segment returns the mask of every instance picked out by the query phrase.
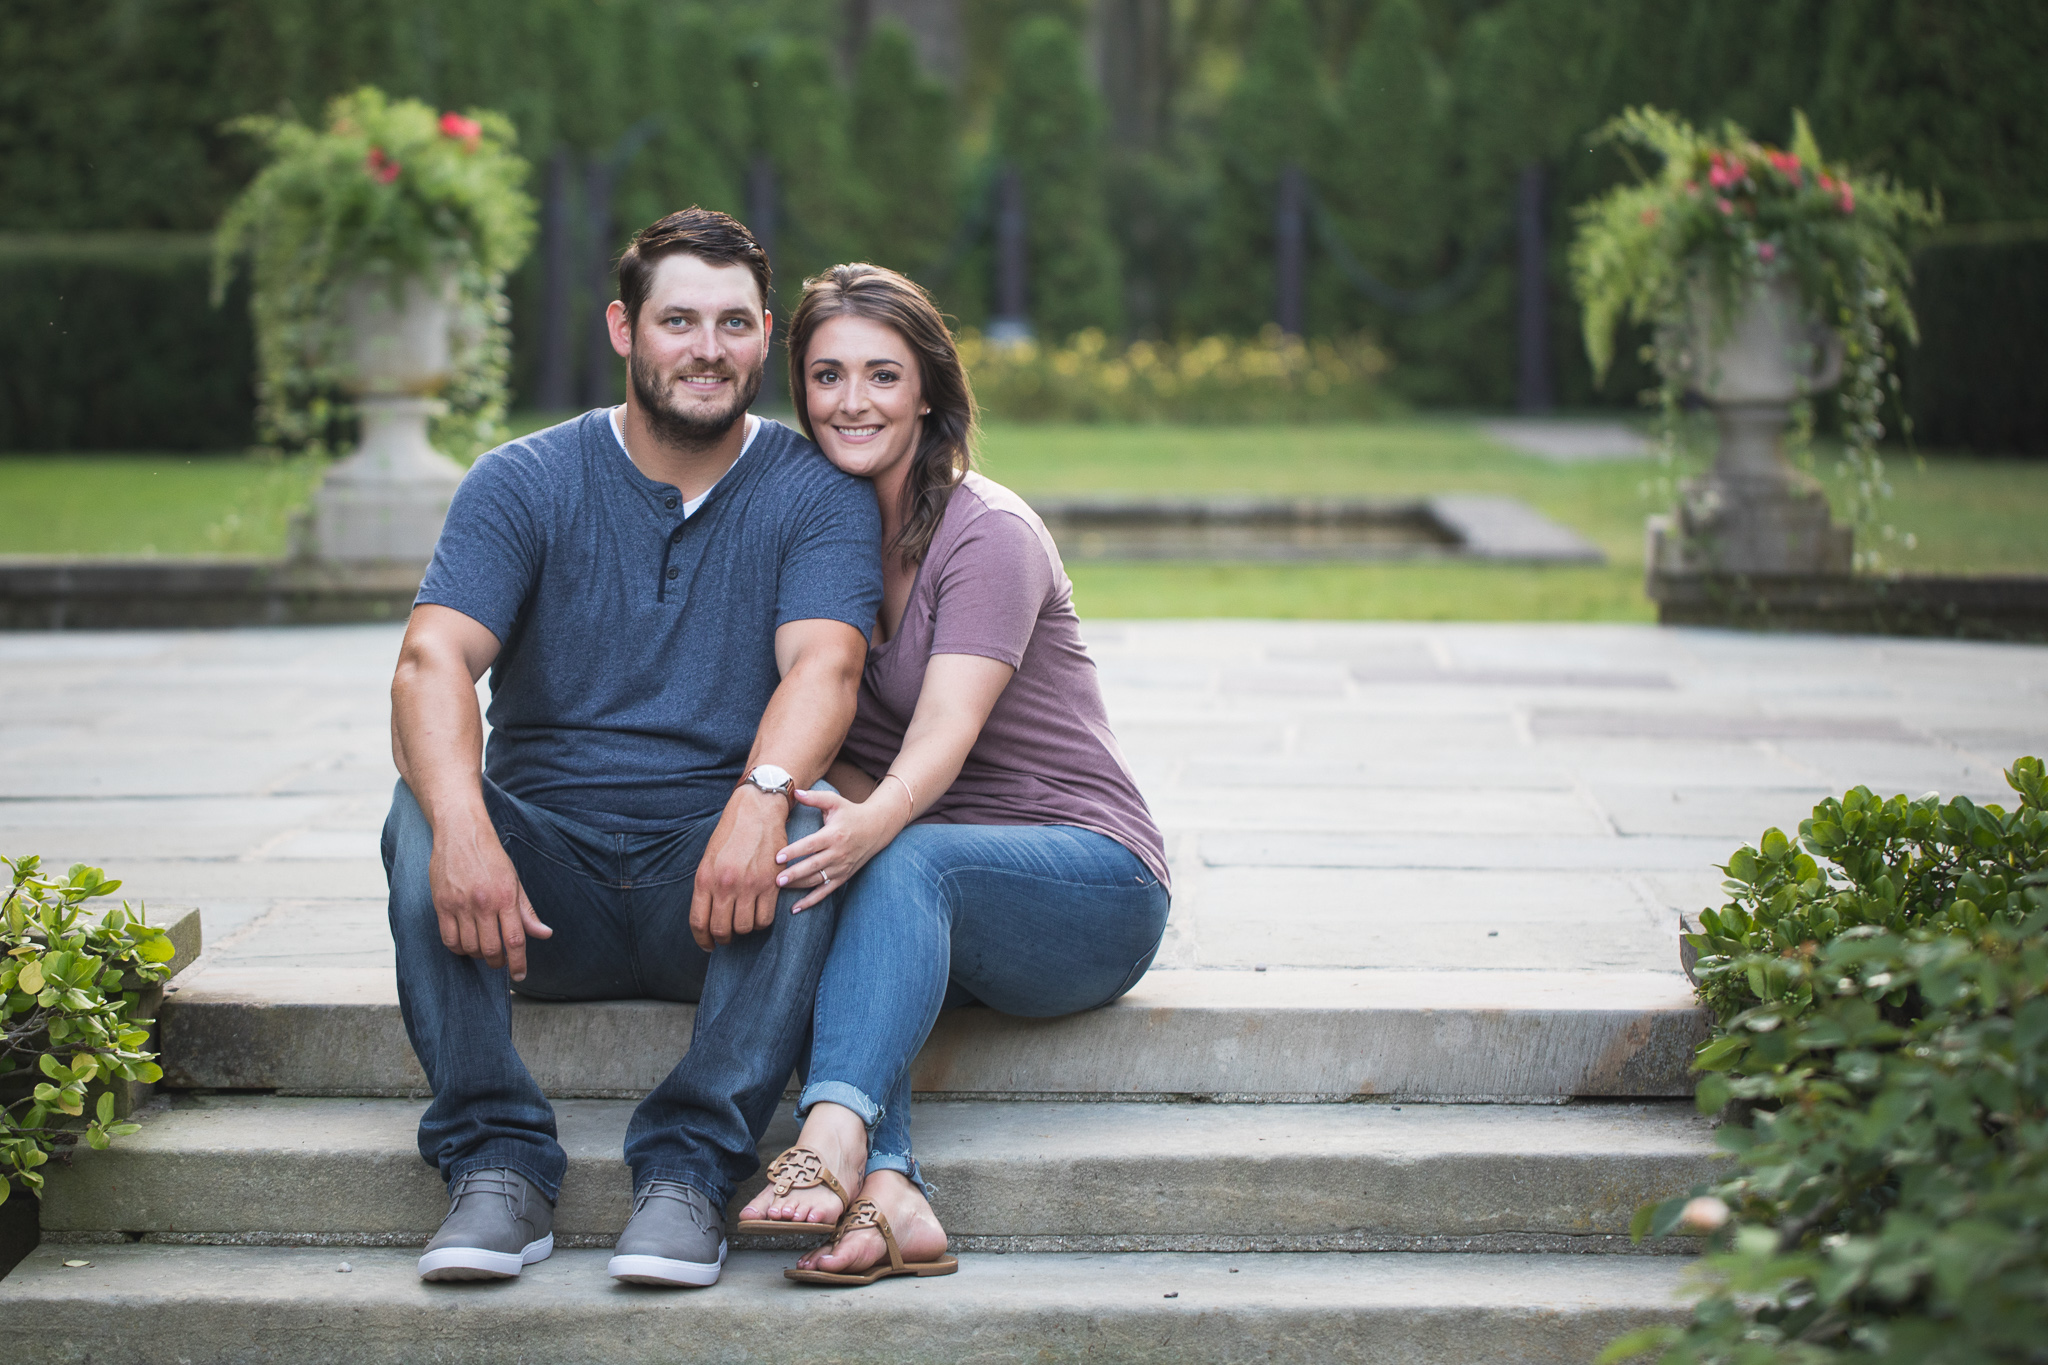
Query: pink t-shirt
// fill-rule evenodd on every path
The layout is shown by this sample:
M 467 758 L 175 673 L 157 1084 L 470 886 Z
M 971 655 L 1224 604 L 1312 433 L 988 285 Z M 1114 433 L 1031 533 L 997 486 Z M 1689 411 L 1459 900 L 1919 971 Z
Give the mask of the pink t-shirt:
M 933 654 L 968 654 L 1000 660 L 1016 669 L 966 758 L 961 774 L 919 822 L 1003 825 L 1070 824 L 1100 833 L 1124 845 L 1165 884 L 1168 880 L 1163 840 L 1111 733 L 1094 666 L 1080 637 L 1070 586 L 1054 543 L 1039 517 L 1018 495 L 972 472 L 950 497 L 894 637 L 871 648 L 843 755 L 878 778 L 898 754 Z

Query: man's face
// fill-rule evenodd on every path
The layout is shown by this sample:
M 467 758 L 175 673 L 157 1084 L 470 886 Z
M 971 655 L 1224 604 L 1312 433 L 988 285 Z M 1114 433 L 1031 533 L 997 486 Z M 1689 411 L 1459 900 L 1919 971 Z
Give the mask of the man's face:
M 719 265 L 687 253 L 674 253 L 657 262 L 650 289 L 635 325 L 627 322 L 622 304 L 613 304 L 610 320 L 614 348 L 627 359 L 635 403 L 663 441 L 688 448 L 714 444 L 746 413 L 760 391 L 772 319 L 765 313 L 755 277 L 744 265 Z

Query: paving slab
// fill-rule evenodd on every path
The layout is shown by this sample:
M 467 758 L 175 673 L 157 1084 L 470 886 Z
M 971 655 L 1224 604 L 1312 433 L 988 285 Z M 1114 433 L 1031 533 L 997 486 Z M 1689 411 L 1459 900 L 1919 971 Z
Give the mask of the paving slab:
M 922 1167 L 939 1191 L 934 1208 L 961 1245 L 1056 1249 L 1380 1249 L 1417 1244 L 1627 1252 L 1628 1221 L 1638 1205 L 1684 1192 L 1712 1176 L 1717 1160 L 1709 1126 L 1687 1103 L 1548 1106 L 1159 1104 L 932 1101 L 918 1107 L 914 1122 Z M 414 1145 L 420 1101 L 201 1096 L 141 1114 L 141 1132 L 52 1170 L 42 1209 L 43 1234 L 71 1239 L 151 1239 L 238 1244 L 424 1245 L 445 1212 L 445 1191 Z M 630 1177 L 620 1153 L 632 1103 L 570 1099 L 556 1107 L 560 1137 L 569 1159 L 553 1230 L 568 1245 L 609 1244 L 630 1214 Z M 764 1163 L 796 1136 L 787 1105 L 761 1144 Z M 735 1211 L 762 1185 L 758 1176 L 735 1199 Z
M 619 1285 L 604 1276 L 604 1250 L 562 1250 L 513 1281 L 455 1286 L 420 1283 L 411 1250 L 138 1246 L 92 1247 L 88 1266 L 65 1268 L 78 1248 L 44 1245 L 0 1285 L 0 1357 L 65 1365 L 154 1365 L 180 1359 L 235 1365 L 310 1365 L 431 1359 L 449 1365 L 630 1365 L 642 1361 L 754 1362 L 764 1359 L 849 1365 L 1030 1360 L 1046 1365 L 1114 1360 L 1188 1365 L 1355 1361 L 1389 1365 L 1583 1365 L 1617 1334 L 1649 1324 L 1683 1320 L 1683 1260 L 1655 1257 L 1215 1254 L 965 1255 L 955 1276 L 894 1282 L 863 1292 L 819 1290 L 785 1281 L 786 1252 L 737 1252 L 712 1290 L 664 1291 Z
M 1768 825 L 1792 828 L 1815 796 L 1852 786 L 2008 800 L 1998 769 L 2022 752 L 2048 750 L 2048 649 L 2033 646 L 1601 625 L 1208 621 L 1085 623 L 1122 746 L 1165 827 L 1178 898 L 1161 966 L 1196 969 L 1206 984 L 1265 965 L 1269 976 L 1342 968 L 1421 972 L 1659 970 L 1682 996 L 1671 945 L 1676 915 L 1712 901 L 1718 863 Z M 156 909 L 202 908 L 212 941 L 193 988 L 211 974 L 386 970 L 376 838 L 392 782 L 386 695 L 399 629 L 395 625 L 215 631 L 0 634 L 0 848 L 104 865 Z M 1278 952 L 1264 927 L 1308 922 Z M 1576 917 L 1564 896 L 1574 877 L 1584 887 Z M 1426 898 L 1412 874 L 1441 874 Z M 1476 950 L 1447 962 L 1451 938 Z

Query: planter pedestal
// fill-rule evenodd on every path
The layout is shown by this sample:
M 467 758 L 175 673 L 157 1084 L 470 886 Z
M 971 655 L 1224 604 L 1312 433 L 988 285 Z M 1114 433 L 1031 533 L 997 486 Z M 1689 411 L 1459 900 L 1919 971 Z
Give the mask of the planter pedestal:
M 357 450 L 332 467 L 312 500 L 309 531 L 313 553 L 317 559 L 338 562 L 392 561 L 423 562 L 430 558 L 452 496 L 465 471 L 432 447 L 427 438 L 427 421 L 443 407 L 438 401 L 424 398 L 365 395 L 358 399 L 363 440 Z
M 1713 405 L 1720 440 L 1715 465 L 1707 475 L 1682 481 L 1678 505 L 1672 514 L 1649 519 L 1646 561 L 1653 574 L 1837 575 L 1849 573 L 1853 563 L 1853 531 L 1833 523 L 1825 496 L 1814 478 L 1788 466 L 1779 442 L 1789 418 L 1789 403 L 1737 403 Z
M 301 552 L 314 560 L 340 565 L 399 562 L 421 566 L 430 558 L 463 468 L 434 449 L 427 436 L 429 419 L 443 409 L 434 397 L 452 375 L 450 334 L 453 276 L 410 277 L 394 290 L 389 278 L 370 275 L 358 279 L 344 294 L 344 320 L 350 337 L 349 386 L 357 397 L 361 431 L 359 448 L 333 466 L 311 502 Z
M 1694 295 L 1689 343 L 1680 348 L 1679 375 L 1711 406 L 1719 436 L 1715 462 L 1708 474 L 1683 481 L 1673 514 L 1649 519 L 1646 560 L 1650 576 L 1706 574 L 1782 576 L 1847 574 L 1852 566 L 1852 529 L 1834 525 L 1818 481 L 1787 463 L 1781 443 L 1794 400 L 1832 387 L 1840 375 L 1841 353 L 1831 334 L 1812 325 L 1790 280 L 1757 287 L 1720 342 L 1711 345 L 1713 305 L 1703 292 Z

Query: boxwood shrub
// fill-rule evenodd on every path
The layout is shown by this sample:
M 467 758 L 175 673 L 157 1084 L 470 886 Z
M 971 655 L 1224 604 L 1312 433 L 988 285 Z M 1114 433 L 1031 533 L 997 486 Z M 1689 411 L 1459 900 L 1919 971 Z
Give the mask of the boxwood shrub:
M 1646 1329 L 1614 1343 L 1602 1360 L 1651 1357 L 1665 1365 L 1802 1365 L 1856 1361 L 1949 1365 L 2048 1361 L 2048 777 L 2039 758 L 2020 758 L 2006 774 L 2019 799 L 2013 809 L 1931 796 L 1880 798 L 1864 787 L 1818 805 L 1795 841 L 1774 828 L 1725 867 L 1731 899 L 1690 934 L 1700 995 L 1716 1022 L 1697 1058 L 1701 1110 L 1724 1113 L 1718 1141 L 1736 1158 L 1726 1179 L 1639 1213 L 1637 1235 L 1707 1234 L 1706 1291 L 1688 1326 Z

